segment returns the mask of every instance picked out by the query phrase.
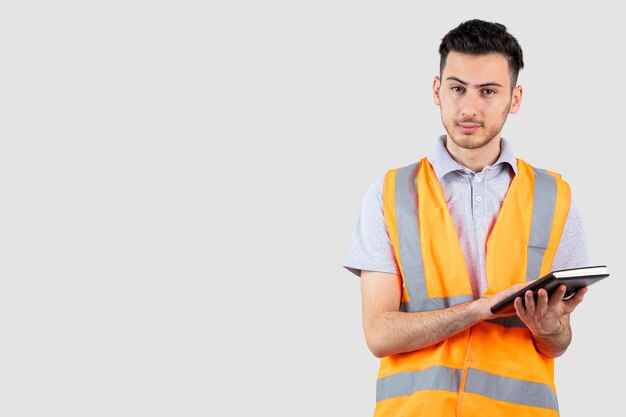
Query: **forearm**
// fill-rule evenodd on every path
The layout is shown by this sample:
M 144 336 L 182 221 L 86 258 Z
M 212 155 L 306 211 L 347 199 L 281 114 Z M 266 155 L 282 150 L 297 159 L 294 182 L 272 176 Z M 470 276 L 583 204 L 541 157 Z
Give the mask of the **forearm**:
M 533 335 L 535 346 L 540 353 L 546 357 L 551 358 L 555 358 L 565 353 L 571 342 L 572 338 L 572 332 L 568 317 L 564 316 L 559 319 L 562 327 L 556 333 L 545 335 Z
M 478 300 L 443 309 L 424 312 L 406 312 L 392 311 L 379 313 L 366 328 L 367 341 L 370 348 L 377 357 L 381 357 L 393 354 L 414 351 L 433 345 L 465 330 L 477 323 L 487 318 L 486 307 L 483 300 Z

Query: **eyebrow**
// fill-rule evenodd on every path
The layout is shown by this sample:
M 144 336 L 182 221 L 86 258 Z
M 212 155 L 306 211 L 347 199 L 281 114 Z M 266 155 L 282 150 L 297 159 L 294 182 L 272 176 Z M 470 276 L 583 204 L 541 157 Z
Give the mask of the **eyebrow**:
M 480 88 L 484 87 L 493 86 L 504 87 L 500 84 L 495 82 L 487 82 L 489 83 L 484 83 L 476 85 L 474 86 Z M 467 86 L 469 83 L 458 78 L 453 76 L 451 76 L 446 78 L 446 80 L 449 80 L 456 81 L 465 86 Z

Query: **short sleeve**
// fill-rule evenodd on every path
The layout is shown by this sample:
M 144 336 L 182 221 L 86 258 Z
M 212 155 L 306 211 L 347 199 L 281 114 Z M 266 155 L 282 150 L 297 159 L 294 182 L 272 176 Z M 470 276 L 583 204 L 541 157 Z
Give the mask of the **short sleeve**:
M 351 240 L 347 255 L 342 265 L 359 277 L 362 270 L 399 274 L 399 271 L 384 219 L 382 200 L 384 177 L 381 177 L 369 187 L 363 200 L 355 222 Z
M 590 262 L 584 229 L 581 214 L 578 206 L 572 197 L 570 209 L 564 228 L 563 233 L 552 264 L 552 270 L 557 270 L 581 267 L 590 266 Z

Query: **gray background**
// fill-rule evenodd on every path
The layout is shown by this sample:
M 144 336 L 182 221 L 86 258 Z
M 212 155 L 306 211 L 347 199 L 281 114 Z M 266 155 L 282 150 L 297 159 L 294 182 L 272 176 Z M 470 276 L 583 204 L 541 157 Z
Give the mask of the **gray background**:
M 619 253 L 625 233 L 624 216 L 618 215 L 621 168 L 617 146 L 624 140 L 621 79 L 624 28 L 622 14 L 607 0 L 578 6 L 568 2 L 541 2 L 541 6 L 495 2 L 444 2 L 418 6 L 417 2 L 297 1 L 150 2 L 134 0 L 101 2 L 13 2 L 0 5 L 0 413 L 4 416 L 118 416 L 372 415 L 377 361 L 367 350 L 361 330 L 359 281 L 341 267 L 355 216 L 367 187 L 388 169 L 410 163 L 424 154 L 443 130 L 429 90 L 438 65 L 437 47 L 442 36 L 461 21 L 476 17 L 504 23 L 523 45 L 526 65 L 518 81 L 526 88 L 520 113 L 510 117 L 504 132 L 520 156 L 537 166 L 560 172 L 571 185 L 585 220 L 592 261 L 609 266 L 612 277 L 594 286 L 573 317 L 574 341 L 567 354 L 555 363 L 562 416 L 604 415 L 621 408 L 620 376 L 626 374 L 618 334 L 624 268 Z

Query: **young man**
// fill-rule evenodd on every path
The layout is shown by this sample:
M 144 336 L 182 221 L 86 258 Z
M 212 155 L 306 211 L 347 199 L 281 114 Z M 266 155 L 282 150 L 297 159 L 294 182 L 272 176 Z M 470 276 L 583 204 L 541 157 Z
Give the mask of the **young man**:
M 500 24 L 471 19 L 446 34 L 440 45 L 440 74 L 434 78 L 432 89 L 447 134 L 439 138 L 426 158 L 407 167 L 392 170 L 370 187 L 357 218 L 351 246 L 344 266 L 361 277 L 363 324 L 368 347 L 381 360 L 377 384 L 376 416 L 558 416 L 558 409 L 553 374 L 553 359 L 565 352 L 571 341 L 570 315 L 582 300 L 586 290 L 579 290 L 574 297 L 564 300 L 565 286 L 561 286 L 550 298 L 543 289 L 535 302 L 530 292 L 515 301 L 515 314 L 506 316 L 493 315 L 489 308 L 524 285 L 552 270 L 589 265 L 579 210 L 571 201 L 570 187 L 555 173 L 536 168 L 514 157 L 510 144 L 500 134 L 508 115 L 518 113 L 524 89 L 516 83 L 519 70 L 523 68 L 522 51 L 516 39 Z

